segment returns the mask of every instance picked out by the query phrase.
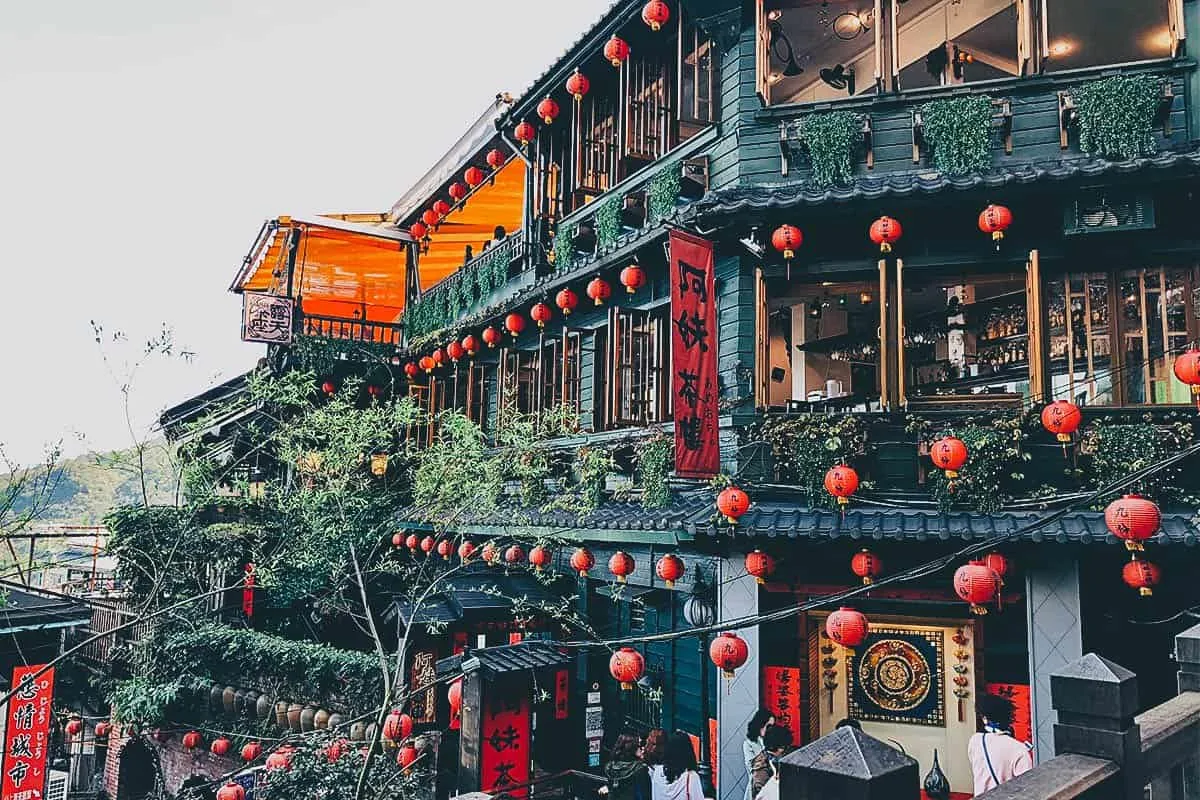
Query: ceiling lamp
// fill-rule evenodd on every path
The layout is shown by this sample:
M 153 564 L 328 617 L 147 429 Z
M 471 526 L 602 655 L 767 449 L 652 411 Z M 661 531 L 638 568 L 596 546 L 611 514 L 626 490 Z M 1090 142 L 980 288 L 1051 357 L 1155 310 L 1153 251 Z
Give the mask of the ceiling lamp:
M 868 22 L 870 18 L 869 13 L 865 19 L 863 14 L 858 12 L 844 12 L 835 17 L 830 25 L 836 37 L 846 41 L 853 40 L 863 33 L 870 30 Z

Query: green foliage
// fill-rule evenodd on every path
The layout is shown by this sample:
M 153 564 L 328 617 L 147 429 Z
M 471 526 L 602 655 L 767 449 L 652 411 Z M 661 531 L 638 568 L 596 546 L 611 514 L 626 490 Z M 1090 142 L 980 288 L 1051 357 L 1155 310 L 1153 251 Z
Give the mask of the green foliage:
M 811 180 L 816 186 L 825 187 L 837 184 L 846 184 L 851 180 L 854 170 L 854 160 L 862 135 L 862 115 L 847 111 L 835 111 L 808 115 L 797 122 L 797 137 L 808 151 L 811 164 Z
M 925 140 L 932 147 L 934 167 L 949 175 L 959 175 L 986 170 L 991 164 L 991 134 L 992 102 L 989 96 L 968 96 L 932 101 L 921 106 Z
M 994 513 L 1009 503 L 1025 480 L 1024 465 L 1032 456 L 1021 446 L 1028 437 L 1026 429 L 1030 417 L 1024 414 L 977 421 L 969 420 L 960 425 L 938 428 L 930 441 L 946 436 L 955 436 L 963 441 L 968 451 L 968 460 L 956 479 L 948 479 L 941 470 L 933 469 L 928 476 L 930 490 L 941 511 L 947 512 L 954 506 L 964 506 L 982 513 Z M 934 429 L 926 423 L 926 430 Z
M 681 189 L 682 175 L 680 162 L 674 161 L 662 166 L 651 180 L 648 186 L 648 208 L 651 221 L 660 221 L 669 217 L 676 209 Z
M 365 757 L 358 746 L 342 746 L 336 759 L 329 758 L 326 748 L 336 740 L 336 736 L 310 736 L 311 743 L 291 753 L 289 769 L 266 770 L 264 783 L 256 791 L 255 796 L 264 800 L 350 800 L 354 796 Z M 433 796 L 432 750 L 428 750 L 407 774 L 402 772 L 395 760 L 394 751 L 389 751 L 371 761 L 366 780 L 366 799 L 371 800 L 412 800 Z
M 624 196 L 615 196 L 602 201 L 596 211 L 594 219 L 597 242 L 596 252 L 602 252 L 610 248 L 615 244 L 621 229 L 620 215 L 624 200 Z
M 672 497 L 669 481 L 670 474 L 674 467 L 674 443 L 673 438 L 660 431 L 656 431 L 653 435 L 639 442 L 636 449 L 636 464 L 637 480 L 642 490 L 641 500 L 643 508 L 650 509 L 664 508 L 670 505 Z
M 1080 149 L 1086 153 L 1093 153 L 1112 159 L 1129 159 L 1153 154 L 1156 150 L 1152 130 L 1161 91 L 1160 77 L 1147 75 L 1120 75 L 1094 81 L 1085 85 L 1074 92 L 1079 130 Z
M 168 710 L 178 697 L 183 687 L 177 677 L 165 683 L 155 681 L 139 676 L 117 683 L 110 692 L 108 698 L 113 719 L 121 722 L 154 725 L 163 724 L 168 718 Z
M 553 246 L 554 264 L 556 269 L 561 270 L 570 269 L 574 261 L 575 243 L 578 227 L 572 226 L 560 225 L 555 235 Z
M 1181 422 L 1158 425 L 1146 422 L 1127 424 L 1114 423 L 1098 420 L 1082 432 L 1081 451 L 1090 455 L 1085 472 L 1087 486 L 1099 488 L 1164 459 L 1193 443 L 1196 436 L 1190 423 Z M 1167 468 L 1128 489 L 1161 502 L 1178 502 L 1195 506 L 1199 499 L 1178 487 L 1185 465 L 1179 464 Z M 1105 504 L 1113 498 L 1104 498 L 1100 505 Z
M 834 417 L 825 415 L 804 414 L 796 416 L 766 418 L 760 425 L 755 435 L 771 447 L 778 482 L 796 485 L 806 496 L 810 505 L 833 505 L 837 502 L 824 489 L 825 474 L 831 467 L 844 463 L 851 464 L 867 450 L 867 429 L 863 418 L 853 415 Z
M 615 469 L 615 463 L 611 453 L 600 447 L 587 446 L 579 449 L 576 454 L 576 468 L 579 478 L 580 513 L 589 513 L 597 509 L 603 502 L 607 478 Z

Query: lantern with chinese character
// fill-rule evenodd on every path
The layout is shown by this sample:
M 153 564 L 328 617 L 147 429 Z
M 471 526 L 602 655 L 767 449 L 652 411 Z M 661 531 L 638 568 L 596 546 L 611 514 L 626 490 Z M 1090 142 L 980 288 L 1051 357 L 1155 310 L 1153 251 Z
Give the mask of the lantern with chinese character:
M 1176 357 L 1173 363 L 1173 372 L 1176 378 L 1189 387 L 1199 409 L 1200 407 L 1200 349 L 1192 348 Z
M 837 498 L 837 503 L 841 506 L 848 506 L 850 496 L 854 494 L 859 485 L 859 479 L 856 470 L 846 465 L 837 465 L 827 471 L 824 483 L 826 490 L 833 496 Z
M 397 757 L 397 764 L 406 770 L 417 760 L 418 752 L 415 746 L 411 745 L 407 745 L 399 750 Z
M 407 378 L 411 380 L 417 378 L 420 372 L 420 369 L 416 363 L 410 361 L 405 364 L 404 371 Z
M 449 560 L 454 550 L 453 543 L 450 538 L 444 538 L 437 542 L 437 552 L 445 560 Z
M 516 339 L 524 329 L 525 325 L 524 317 L 516 313 L 509 313 L 505 319 L 505 327 L 512 337 Z
M 876 554 L 865 548 L 852 557 L 851 566 L 853 573 L 862 580 L 863 585 L 871 585 L 882 572 L 882 561 Z
M 220 737 L 213 740 L 210 746 L 210 752 L 218 756 L 226 756 L 230 750 L 232 745 L 231 740 L 225 737 Z
M 469 334 L 463 338 L 461 345 L 463 349 L 469 357 L 474 357 L 479 348 L 479 343 L 474 335 Z
M 432 210 L 438 215 L 439 219 L 443 218 L 449 214 L 452 209 L 449 203 L 441 199 L 437 199 L 432 206 Z
M 871 225 L 869 232 L 871 241 L 879 245 L 881 254 L 890 253 L 894 244 L 902 237 L 902 228 L 899 222 L 893 218 L 886 216 L 882 216 Z
M 481 334 L 483 340 L 489 348 L 494 348 L 501 339 L 500 333 L 492 326 L 485 327 Z
M 327 396 L 332 396 L 336 390 L 336 386 L 332 380 L 325 380 L 321 385 L 322 392 Z
M 590 81 L 577 67 L 570 77 L 566 80 L 566 89 L 573 97 L 576 102 L 581 102 L 583 98 L 588 92 L 590 88 Z
M 620 281 L 626 288 L 627 294 L 634 294 L 639 289 L 645 286 L 647 278 L 644 270 L 639 265 L 633 264 L 624 268 L 620 274 Z
M 587 578 L 589 570 L 593 568 L 595 564 L 595 558 L 587 547 L 578 547 L 571 556 L 570 563 L 571 567 L 583 578 Z
M 736 525 L 739 519 L 749 510 L 750 500 L 747 494 L 736 486 L 729 486 L 718 495 L 717 502 L 717 508 L 731 525 Z
M 423 538 L 420 543 L 420 549 L 427 555 L 432 553 L 436 546 L 436 541 L 434 537 L 430 535 Z
M 457 203 L 462 201 L 468 193 L 468 189 L 464 184 L 457 182 L 450 184 L 447 191 L 450 197 Z
M 239 784 L 230 782 L 222 786 L 216 793 L 216 800 L 245 800 L 246 796 L 245 789 Z
M 482 170 L 475 166 L 469 166 L 464 173 L 464 180 L 469 187 L 473 188 L 482 184 L 485 180 L 485 176 Z
M 660 558 L 656 564 L 656 573 L 659 578 L 663 580 L 667 589 L 674 588 L 675 582 L 683 575 L 685 568 L 684 562 L 677 556 L 673 554 L 666 554 Z
M 988 614 L 985 605 L 997 597 L 1001 587 L 1001 580 L 999 575 L 981 561 L 973 561 L 957 569 L 954 576 L 953 583 L 956 594 L 963 600 L 971 604 L 971 612 L 977 615 Z
M 1058 400 L 1046 405 L 1041 414 L 1041 420 L 1044 427 L 1047 431 L 1055 434 L 1058 441 L 1065 445 L 1071 441 L 1072 435 L 1078 428 L 1082 420 L 1081 410 L 1076 404 L 1065 400 Z
M 618 551 L 610 558 L 609 565 L 609 572 L 614 575 L 617 583 L 626 583 L 626 577 L 634 571 L 635 565 L 634 559 L 629 555 L 623 551 Z
M 467 354 L 462 345 L 457 341 L 451 341 L 446 348 L 446 352 L 452 361 L 456 363 Z
M 1154 587 L 1160 582 L 1161 572 L 1158 566 L 1151 562 L 1135 558 L 1123 566 L 1122 577 L 1127 585 L 1138 590 L 1140 596 L 1145 597 L 1152 596 Z
M 459 557 L 464 563 L 469 561 L 474 554 L 476 549 L 475 545 L 469 540 L 465 540 L 459 545 L 458 552 Z
M 243 761 L 248 763 L 257 760 L 261 755 L 263 751 L 262 745 L 257 742 L 250 742 L 242 747 L 240 754 Z
M 853 608 L 843 607 L 827 616 L 825 628 L 828 637 L 837 644 L 848 649 L 856 648 L 864 642 L 869 631 L 869 623 L 865 615 Z
M 714 638 L 710 646 L 709 651 L 710 659 L 721 670 L 726 678 L 731 679 L 735 676 L 735 671 L 744 665 L 748 659 L 749 653 L 747 644 L 743 639 L 733 632 L 725 632 Z
M 533 125 L 526 121 L 522 121 L 515 128 L 514 133 L 516 140 L 523 146 L 527 146 L 536 137 L 536 130 Z
M 611 655 L 609 666 L 611 674 L 615 680 L 619 681 L 623 690 L 631 690 L 636 682 L 642 677 L 645 671 L 645 662 L 641 653 L 631 647 L 623 647 Z
M 552 312 L 550 306 L 544 302 L 538 302 L 531 308 L 530 315 L 532 319 L 536 322 L 539 328 L 544 328 L 546 323 L 552 318 Z
M 623 62 L 627 59 L 630 53 L 630 47 L 624 40 L 614 34 L 608 41 L 604 48 L 604 55 L 614 67 L 620 67 Z
M 281 747 L 267 757 L 265 764 L 267 770 L 288 770 L 291 766 L 291 757 L 293 750 L 289 747 Z
M 411 717 L 397 709 L 393 709 L 385 719 L 382 735 L 385 740 L 392 743 L 397 743 L 407 738 L 412 734 L 413 726 L 413 721 Z
M 83 724 L 82 720 L 76 717 L 72 717 L 65 725 L 65 732 L 68 737 L 73 738 L 81 733 L 83 729 Z
M 772 244 L 775 249 L 782 254 L 786 262 L 794 258 L 796 249 L 801 246 L 803 239 L 802 231 L 794 225 L 786 224 L 776 229 L 772 235 Z
M 557 293 L 555 298 L 555 302 L 562 312 L 564 316 L 568 316 L 578 306 L 578 296 L 569 288 L 564 288 Z
M 507 159 L 504 153 L 498 149 L 492 149 L 487 153 L 486 158 L 487 163 L 493 170 L 497 170 L 505 164 Z
M 1003 205 L 990 204 L 979 215 L 978 224 L 981 231 L 991 235 L 998 249 L 1000 241 L 1004 238 L 1005 232 L 1012 223 L 1013 219 L 1012 211 Z
M 515 565 L 519 564 L 525 560 L 525 551 L 518 545 L 512 545 L 505 551 L 504 556 L 505 562 L 511 565 Z
M 185 749 L 192 750 L 200 746 L 203 740 L 201 734 L 197 731 L 192 730 L 186 733 L 182 738 L 182 743 Z
M 670 17 L 670 7 L 662 0 L 649 0 L 643 8 L 642 15 L 642 19 L 653 31 L 657 32 L 666 24 Z
M 529 562 L 534 568 L 536 572 L 540 572 L 549 564 L 550 558 L 550 552 L 548 548 L 540 544 L 535 546 L 530 550 L 529 557 Z
M 930 455 L 934 465 L 943 470 L 947 478 L 956 478 L 968 459 L 968 451 L 964 442 L 954 437 L 944 437 L 933 444 L 930 449 Z
M 775 570 L 775 561 L 771 556 L 757 549 L 747 554 L 745 558 L 745 568 L 747 573 L 755 578 L 757 583 L 761 585 L 766 583 L 766 578 L 770 576 Z
M 485 543 L 481 550 L 481 559 L 486 563 L 490 565 L 496 564 L 500 558 L 500 551 L 496 544 L 490 541 Z
M 591 298 L 596 306 L 602 306 L 611 296 L 611 288 L 608 283 L 598 276 L 588 283 L 586 291 L 589 298 Z
M 1108 528 L 1116 537 L 1124 541 L 1128 551 L 1144 551 L 1143 542 L 1152 537 L 1158 532 L 1161 522 L 1161 514 L 1156 504 L 1147 499 L 1135 494 L 1128 494 L 1109 504 L 1105 511 L 1105 521 Z
M 536 106 L 536 112 L 546 125 L 552 124 L 560 113 L 560 108 L 558 103 L 551 97 L 546 97 Z

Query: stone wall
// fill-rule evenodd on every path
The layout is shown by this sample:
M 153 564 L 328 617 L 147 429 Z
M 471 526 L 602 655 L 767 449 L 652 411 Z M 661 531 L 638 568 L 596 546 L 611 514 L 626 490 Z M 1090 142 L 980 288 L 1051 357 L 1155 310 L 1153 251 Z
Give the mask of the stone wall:
M 239 768 L 241 764 L 237 749 L 231 749 L 229 756 L 219 757 L 208 751 L 209 740 L 193 751 L 186 750 L 182 745 L 181 734 L 175 732 L 164 742 L 160 742 L 147 735 L 144 739 L 157 759 L 165 790 L 171 794 L 176 793 L 182 783 L 192 776 L 201 776 L 215 781 Z M 107 755 L 104 767 L 103 787 L 111 799 L 117 797 L 117 793 L 122 753 L 131 740 L 123 730 L 119 735 L 115 729 L 110 735 Z

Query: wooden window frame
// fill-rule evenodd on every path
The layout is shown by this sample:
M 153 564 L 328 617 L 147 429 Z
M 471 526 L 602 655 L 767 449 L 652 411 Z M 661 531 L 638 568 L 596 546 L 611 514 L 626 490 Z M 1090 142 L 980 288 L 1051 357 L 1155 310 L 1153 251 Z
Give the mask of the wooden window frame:
M 719 117 L 719 86 L 716 66 L 719 55 L 713 39 L 704 39 L 700 28 L 691 21 L 686 11 L 680 8 L 680 18 L 677 30 L 676 78 L 675 87 L 675 118 L 678 123 L 694 126 L 706 126 L 715 122 Z M 701 78 L 706 77 L 704 83 L 708 88 L 708 101 L 709 113 L 707 119 L 697 114 L 684 116 L 684 76 L 690 70 L 693 74 L 695 88 L 690 108 L 694 113 L 699 105 L 699 89 L 702 83 Z M 699 63 L 699 54 L 707 46 L 709 66 L 707 70 L 702 70 Z M 693 53 L 697 53 L 697 63 L 693 66 L 688 65 L 686 59 Z
M 541 344 L 539 366 L 540 374 L 538 379 L 541 389 L 539 410 L 544 410 L 563 405 L 577 415 L 581 412 L 581 363 L 582 331 L 564 328 L 561 337 L 549 337 Z
M 669 332 L 667 307 L 655 309 L 645 310 L 612 307 L 609 312 L 606 382 L 606 429 L 657 424 L 671 419 L 669 380 Z M 623 362 L 639 360 L 639 356 L 648 359 L 649 363 L 642 365 L 642 380 L 635 378 L 638 364 Z M 648 338 L 645 348 L 636 351 L 634 335 Z M 641 413 L 622 414 L 622 409 L 627 403 L 631 409 L 639 405 L 645 410 Z
M 493 369 L 491 365 L 476 363 L 473 359 L 469 364 L 467 372 L 468 377 L 467 382 L 466 415 L 480 427 L 485 432 L 490 428 L 488 411 L 489 387 L 488 372 Z
M 1182 52 L 1182 47 L 1187 35 L 1184 8 L 1184 0 L 1167 0 L 1168 27 L 1173 39 L 1172 50 L 1172 57 L 1178 57 Z M 1048 25 L 1048 9 L 1050 0 L 1037 0 L 1039 20 L 1036 26 L 1030 25 L 1036 31 L 1039 41 L 1038 47 L 1032 49 L 1041 56 L 1035 70 L 1039 73 L 1044 69 L 1044 62 L 1050 58 L 1050 37 Z M 1097 67 L 1110 66 L 1109 64 L 1096 64 Z

